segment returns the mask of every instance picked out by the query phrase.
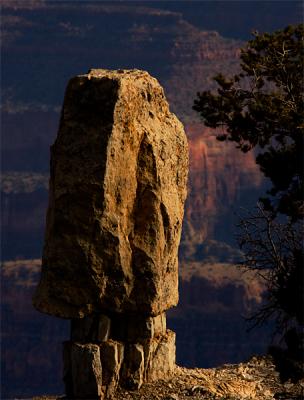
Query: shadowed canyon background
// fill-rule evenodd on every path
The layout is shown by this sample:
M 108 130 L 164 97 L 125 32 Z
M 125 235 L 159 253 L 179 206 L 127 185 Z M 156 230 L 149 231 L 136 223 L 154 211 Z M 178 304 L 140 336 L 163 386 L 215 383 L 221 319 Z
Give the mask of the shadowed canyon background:
M 241 256 L 234 241 L 235 222 L 240 208 L 253 206 L 267 186 L 255 164 L 254 154 L 242 155 L 233 145 L 216 141 L 214 133 L 203 126 L 191 108 L 197 91 L 214 87 L 211 78 L 216 72 L 233 73 L 238 70 L 239 49 L 250 36 L 250 30 L 271 31 L 301 20 L 301 2 L 294 1 L 220 2 L 163 1 L 155 2 L 23 1 L 3 0 L 2 5 L 2 178 L 1 182 L 2 232 L 1 300 L 2 342 L 2 399 L 46 393 L 62 393 L 61 372 L 61 342 L 68 338 L 69 322 L 40 314 L 31 306 L 31 296 L 38 281 L 48 194 L 49 148 L 56 136 L 65 86 L 70 77 L 85 72 L 91 68 L 135 68 L 147 70 L 164 88 L 171 109 L 184 124 L 190 147 L 190 166 L 189 185 L 180 252 L 180 305 L 168 313 L 168 324 L 177 334 L 177 363 L 193 367 L 207 367 L 244 360 L 254 353 L 263 353 L 267 348 L 271 334 L 271 326 L 247 333 L 243 317 L 261 303 L 264 295 L 263 283 L 251 274 L 243 274 L 233 266 Z

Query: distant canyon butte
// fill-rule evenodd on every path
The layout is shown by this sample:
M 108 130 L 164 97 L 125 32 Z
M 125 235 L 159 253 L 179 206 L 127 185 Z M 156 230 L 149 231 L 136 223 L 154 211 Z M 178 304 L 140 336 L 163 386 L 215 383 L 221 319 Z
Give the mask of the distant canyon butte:
M 2 327 L 4 389 L 6 396 L 41 394 L 41 390 L 57 393 L 61 390 L 60 365 L 60 341 L 67 339 L 68 329 L 66 322 L 40 315 L 31 307 L 31 296 L 38 280 L 48 193 L 49 149 L 56 136 L 65 87 L 70 77 L 86 72 L 91 68 L 106 68 L 110 69 L 133 68 L 146 70 L 159 81 L 163 87 L 171 109 L 184 124 L 189 143 L 190 157 L 190 169 L 188 193 L 180 251 L 180 306 L 170 312 L 169 323 L 177 333 L 177 362 L 190 366 L 211 366 L 226 362 L 237 362 L 256 352 L 264 352 L 269 336 L 268 329 L 247 335 L 242 315 L 247 313 L 262 301 L 264 290 L 263 283 L 252 275 L 243 276 L 234 266 L 241 256 L 234 240 L 235 224 L 240 208 L 253 206 L 267 185 L 256 165 L 254 153 L 243 154 L 231 144 L 217 141 L 215 132 L 203 126 L 192 107 L 196 92 L 216 88 L 211 78 L 218 72 L 232 75 L 238 71 L 240 50 L 245 41 L 224 37 L 214 30 L 206 30 L 194 23 L 195 10 L 191 21 L 189 10 L 182 13 L 182 7 L 165 7 L 165 2 L 69 2 L 19 1 L 3 0 L 2 5 L 2 216 L 2 317 L 5 322 Z M 210 2 L 203 17 L 208 21 L 208 13 L 216 12 Z M 291 23 L 297 17 L 295 12 L 290 12 Z M 31 378 L 33 371 L 37 374 L 35 384 Z M 220 23 L 225 13 L 222 9 Z

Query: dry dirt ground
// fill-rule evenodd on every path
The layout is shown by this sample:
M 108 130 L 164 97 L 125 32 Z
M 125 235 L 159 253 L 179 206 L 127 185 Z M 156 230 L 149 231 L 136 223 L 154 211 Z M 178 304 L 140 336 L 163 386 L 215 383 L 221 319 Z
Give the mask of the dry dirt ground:
M 190 369 L 177 367 L 174 375 L 171 379 L 143 385 L 139 391 L 131 391 L 119 390 L 114 400 L 200 400 L 204 399 L 209 400 L 268 400 L 272 399 L 283 400 L 304 400 L 304 378 L 296 383 L 289 382 L 281 383 L 279 379 L 279 375 L 276 371 L 273 363 L 271 357 L 253 357 L 248 362 L 234 365 L 224 365 L 220 367 L 211 369 Z M 43 396 L 33 398 L 33 400 L 63 400 L 65 397 L 53 397 Z

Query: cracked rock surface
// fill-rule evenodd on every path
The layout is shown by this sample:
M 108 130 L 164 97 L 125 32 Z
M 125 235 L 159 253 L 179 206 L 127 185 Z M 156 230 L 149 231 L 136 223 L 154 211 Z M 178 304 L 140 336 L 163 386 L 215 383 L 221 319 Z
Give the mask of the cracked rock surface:
M 112 71 L 95 69 L 71 79 L 66 91 L 57 138 L 51 150 L 51 165 L 50 192 L 41 280 L 34 298 L 34 305 L 40 311 L 64 318 L 81 318 L 94 312 L 136 313 L 156 316 L 178 303 L 178 264 L 177 255 L 181 232 L 188 170 L 188 148 L 183 126 L 170 111 L 162 88 L 157 81 L 144 71 L 134 70 L 122 70 Z

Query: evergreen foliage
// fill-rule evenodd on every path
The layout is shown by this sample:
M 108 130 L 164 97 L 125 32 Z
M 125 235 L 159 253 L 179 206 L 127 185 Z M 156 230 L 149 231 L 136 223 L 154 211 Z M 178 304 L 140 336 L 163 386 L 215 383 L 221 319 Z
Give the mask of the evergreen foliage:
M 217 92 L 205 91 L 198 94 L 193 107 L 200 115 L 205 125 L 217 129 L 219 140 L 234 142 L 243 153 L 255 149 L 256 161 L 265 177 L 270 179 L 272 186 L 265 197 L 260 199 L 257 209 L 249 212 L 240 220 L 238 242 L 244 254 L 243 266 L 254 269 L 265 278 L 268 289 L 266 302 L 252 318 L 254 324 L 260 324 L 275 316 L 278 331 L 289 334 L 294 329 L 302 331 L 301 351 L 303 351 L 304 304 L 303 227 L 304 208 L 303 203 L 303 171 L 304 105 L 303 78 L 304 64 L 304 25 L 300 24 L 271 33 L 254 33 L 254 39 L 247 43 L 247 47 L 241 50 L 240 59 L 241 72 L 231 78 L 220 74 L 214 77 L 218 85 Z
M 280 213 L 290 216 L 294 221 L 303 218 L 303 170 L 304 97 L 303 86 L 304 52 L 304 25 L 300 24 L 272 33 L 254 34 L 254 39 L 248 42 L 247 47 L 241 50 L 241 73 L 228 78 L 220 74 L 214 77 L 219 86 L 216 93 L 206 91 L 199 93 L 194 103 L 193 109 L 199 112 L 205 124 L 213 128 L 222 128 L 222 132 L 218 134 L 218 139 L 232 141 L 244 152 L 257 148 L 256 161 L 264 175 L 271 179 L 272 185 L 266 198 L 261 199 L 266 209 L 272 211 L 274 215 Z

